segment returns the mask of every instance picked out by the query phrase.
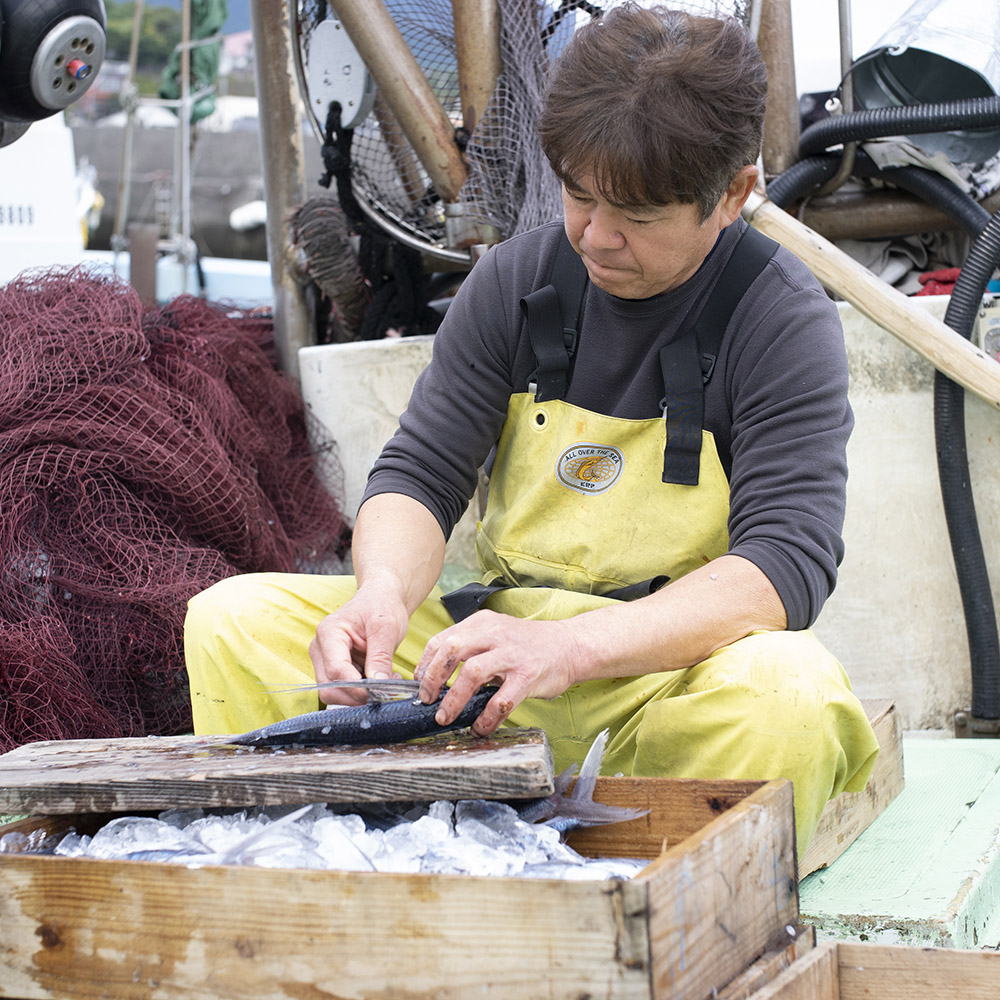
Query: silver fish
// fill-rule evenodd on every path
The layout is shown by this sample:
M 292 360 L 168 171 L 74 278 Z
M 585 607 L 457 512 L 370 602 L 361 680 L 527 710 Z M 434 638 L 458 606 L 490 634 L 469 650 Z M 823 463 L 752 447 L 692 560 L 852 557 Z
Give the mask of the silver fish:
M 153 848 L 130 852 L 124 855 L 124 860 L 161 861 L 183 862 L 200 865 L 222 865 L 235 864 L 245 861 L 252 853 L 250 849 L 282 827 L 293 823 L 313 808 L 310 803 L 276 819 L 252 832 L 224 852 L 214 852 L 199 839 L 190 848 Z
M 401 678 L 365 678 L 353 680 L 341 680 L 285 686 L 268 686 L 267 690 L 272 693 L 283 693 L 331 688 L 359 689 L 366 692 L 370 700 L 380 702 L 398 700 L 409 697 L 415 698 L 419 690 L 420 681 Z

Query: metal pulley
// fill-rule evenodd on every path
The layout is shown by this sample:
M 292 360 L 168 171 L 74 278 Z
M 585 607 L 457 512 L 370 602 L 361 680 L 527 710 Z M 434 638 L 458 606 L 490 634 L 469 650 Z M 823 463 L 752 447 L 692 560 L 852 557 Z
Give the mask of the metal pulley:
M 28 123 L 42 119 L 63 110 L 80 99 L 92 84 L 104 59 L 106 44 L 106 16 L 103 0 L 0 0 L 0 120 L 11 123 Z

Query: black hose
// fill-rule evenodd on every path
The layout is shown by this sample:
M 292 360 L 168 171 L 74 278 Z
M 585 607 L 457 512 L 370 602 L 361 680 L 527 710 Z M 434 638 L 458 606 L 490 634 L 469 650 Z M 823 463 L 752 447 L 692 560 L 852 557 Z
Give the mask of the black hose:
M 974 237 L 982 233 L 990 221 L 991 215 L 975 199 L 938 172 L 925 168 L 912 166 L 880 168 L 868 157 L 857 155 L 855 176 L 880 179 L 921 198 L 947 215 L 964 231 Z
M 783 208 L 821 186 L 837 172 L 841 158 L 839 154 L 820 154 L 800 160 L 774 179 L 767 182 L 766 189 L 767 197 L 775 204 Z
M 879 108 L 857 111 L 824 119 L 804 130 L 800 138 L 799 155 L 804 158 L 823 151 L 836 144 L 902 134 L 917 134 L 964 129 L 995 128 L 1000 125 L 1000 97 L 992 96 L 929 104 Z
M 971 487 L 966 440 L 963 388 L 938 370 L 934 383 L 934 421 L 939 483 L 965 617 L 972 675 L 972 719 L 1000 720 L 1000 642 L 993 599 Z M 768 186 L 769 197 L 795 200 L 834 175 L 841 156 L 810 156 L 832 145 L 899 134 L 917 134 L 946 130 L 996 127 L 1000 122 L 1000 97 L 969 99 L 941 104 L 874 109 L 825 119 L 802 132 L 799 150 L 804 159 Z M 969 196 L 930 171 L 908 167 L 879 170 L 864 157 L 858 155 L 853 173 L 862 176 L 877 176 L 923 198 L 951 216 L 967 233 L 978 234 L 953 290 L 945 318 L 945 324 L 968 340 L 989 279 L 1000 260 L 1000 214 L 992 218 Z
M 963 388 L 940 372 L 936 372 L 934 384 L 934 421 L 938 468 L 947 525 L 965 614 L 972 673 L 972 715 L 974 719 L 1000 719 L 1000 647 L 994 603 L 979 530 L 970 480 L 966 443 Z M 1000 217 L 994 216 L 975 242 L 955 284 L 945 316 L 945 324 L 969 340 L 989 280 L 1000 259 Z
M 852 171 L 854 177 L 880 179 L 921 198 L 947 215 L 964 231 L 973 236 L 978 236 L 990 222 L 990 214 L 978 204 L 972 196 L 961 190 L 948 179 L 935 171 L 913 166 L 880 168 L 865 154 L 858 149 Z M 822 154 L 801 160 L 767 185 L 767 192 L 769 199 L 780 207 L 784 207 L 819 187 L 837 172 L 841 158 L 840 154 Z

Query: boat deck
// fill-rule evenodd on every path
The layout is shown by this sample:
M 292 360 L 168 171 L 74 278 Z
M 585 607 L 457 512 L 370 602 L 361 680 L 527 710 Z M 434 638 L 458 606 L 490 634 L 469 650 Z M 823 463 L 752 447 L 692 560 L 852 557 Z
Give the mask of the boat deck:
M 814 872 L 800 882 L 801 920 L 816 927 L 817 938 L 956 948 L 1000 949 L 1000 740 L 955 739 L 914 731 L 903 735 L 904 789 L 831 867 Z

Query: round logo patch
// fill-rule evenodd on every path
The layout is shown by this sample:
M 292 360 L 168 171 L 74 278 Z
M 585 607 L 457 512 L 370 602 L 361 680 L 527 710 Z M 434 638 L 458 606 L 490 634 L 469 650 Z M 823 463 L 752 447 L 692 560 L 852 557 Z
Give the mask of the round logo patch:
M 581 443 L 572 446 L 564 451 L 559 457 L 556 464 L 556 476 L 562 484 L 581 493 L 596 494 L 608 490 L 617 482 L 623 467 L 623 455 L 617 448 L 591 443 Z

